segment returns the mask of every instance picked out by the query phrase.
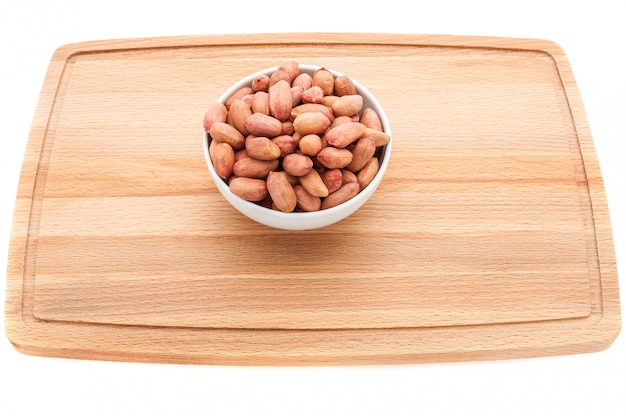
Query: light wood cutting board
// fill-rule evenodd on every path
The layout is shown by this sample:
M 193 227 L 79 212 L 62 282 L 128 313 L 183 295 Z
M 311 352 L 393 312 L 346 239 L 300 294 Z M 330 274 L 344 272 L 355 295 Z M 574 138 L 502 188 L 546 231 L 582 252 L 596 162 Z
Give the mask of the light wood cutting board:
M 621 328 L 618 283 L 609 215 L 600 170 L 581 98 L 565 53 L 551 41 L 476 37 L 316 33 L 177 37 L 88 42 L 63 46 L 53 55 L 38 103 L 26 151 L 16 203 L 8 264 L 5 318 L 8 337 L 19 352 L 35 355 L 107 360 L 247 365 L 330 365 L 411 363 L 516 358 L 600 351 L 611 344 Z M 271 229 L 243 217 L 222 198 L 209 178 L 202 150 L 202 119 L 209 104 L 240 78 L 289 58 L 304 64 L 322 65 L 350 75 L 375 94 L 389 115 L 394 146 L 388 172 L 376 194 L 363 208 L 343 222 L 315 231 L 296 232 Z

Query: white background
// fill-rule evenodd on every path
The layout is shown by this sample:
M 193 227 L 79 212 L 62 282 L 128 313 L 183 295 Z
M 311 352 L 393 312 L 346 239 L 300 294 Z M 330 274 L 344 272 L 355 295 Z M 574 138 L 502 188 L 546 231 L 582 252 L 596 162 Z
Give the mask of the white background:
M 626 290 L 626 175 L 625 116 L 624 15 L 618 1 L 488 1 L 372 2 L 328 1 L 252 2 L 239 0 L 158 2 L 152 1 L 0 1 L 0 109 L 1 133 L 0 276 L 0 295 L 4 304 L 4 280 L 13 206 L 25 145 L 42 82 L 53 50 L 66 43 L 117 38 L 209 34 L 276 32 L 374 32 L 502 36 L 549 39 L 558 43 L 567 54 L 583 98 L 602 171 L 612 219 L 622 293 Z M 67 415 L 198 415 L 353 415 L 451 414 L 476 415 L 626 415 L 626 341 L 623 333 L 607 351 L 582 355 L 487 362 L 417 365 L 343 367 L 237 367 L 119 363 L 29 357 L 16 352 L 4 335 L 0 338 L 0 415 L 62 414 Z

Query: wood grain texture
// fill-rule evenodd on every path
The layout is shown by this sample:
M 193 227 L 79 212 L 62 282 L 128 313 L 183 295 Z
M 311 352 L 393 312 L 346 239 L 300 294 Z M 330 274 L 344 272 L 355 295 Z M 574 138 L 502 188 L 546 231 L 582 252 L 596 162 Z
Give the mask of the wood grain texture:
M 611 345 L 621 327 L 618 283 L 609 216 L 600 171 L 584 110 L 565 52 L 552 42 L 540 40 L 473 37 L 325 33 L 175 37 L 88 42 L 60 47 L 52 58 L 34 118 L 20 180 L 9 255 L 5 315 L 7 334 L 17 350 L 27 354 L 109 360 L 249 365 L 291 365 L 407 363 L 513 358 L 598 351 Z M 301 232 L 274 230 L 252 222 L 230 207 L 211 182 L 202 153 L 202 119 L 208 105 L 233 83 L 252 72 L 278 64 L 289 57 L 305 64 L 323 65 L 351 75 L 375 94 L 389 115 L 395 149 L 386 175 L 375 196 L 351 218 L 320 230 Z

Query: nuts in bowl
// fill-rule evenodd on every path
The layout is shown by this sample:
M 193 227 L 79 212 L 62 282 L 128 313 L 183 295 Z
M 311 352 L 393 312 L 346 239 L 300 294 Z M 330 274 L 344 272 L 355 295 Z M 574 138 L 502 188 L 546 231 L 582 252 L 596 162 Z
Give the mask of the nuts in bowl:
M 204 118 L 204 154 L 211 177 L 221 194 L 239 211 L 253 220 L 271 227 L 288 230 L 304 230 L 320 228 L 342 220 L 360 208 L 372 195 L 380 183 L 388 165 L 391 151 L 391 137 L 389 123 L 381 105 L 369 91 L 356 81 L 343 74 L 324 67 L 304 65 L 290 59 L 277 66 L 250 75 L 232 86 L 214 103 L 209 106 Z

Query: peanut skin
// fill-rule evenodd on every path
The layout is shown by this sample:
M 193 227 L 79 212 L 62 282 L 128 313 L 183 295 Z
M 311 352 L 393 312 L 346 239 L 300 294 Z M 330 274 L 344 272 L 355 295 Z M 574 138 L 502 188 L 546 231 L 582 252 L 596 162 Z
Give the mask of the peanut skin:
M 301 73 L 292 81 L 292 86 L 296 86 L 301 87 L 304 91 L 312 86 L 312 76 L 307 73 Z
M 273 202 L 280 211 L 287 212 L 291 212 L 295 209 L 297 202 L 297 197 L 292 185 L 289 182 L 285 174 L 282 172 L 271 171 L 267 178 L 267 188 Z
M 233 166 L 233 174 L 237 176 L 247 177 L 259 179 L 263 179 L 267 177 L 270 171 L 276 170 L 279 165 L 279 160 L 272 160 L 268 161 L 260 160 L 250 157 L 246 157 L 237 161 Z
M 269 100 L 269 94 L 265 91 L 259 91 L 254 94 L 251 107 L 253 113 L 261 113 L 266 115 L 270 115 Z
M 283 127 L 281 121 L 269 115 L 261 113 L 254 113 L 245 120 L 245 125 L 250 134 L 266 137 L 274 137 L 279 135 L 282 133 Z
M 312 134 L 322 134 L 327 130 L 330 124 L 330 120 L 321 112 L 306 112 L 301 114 L 294 119 L 293 124 L 295 131 L 303 135 Z
M 280 121 L 285 121 L 290 117 L 292 108 L 292 92 L 289 84 L 286 80 L 282 79 L 269 87 L 269 101 L 270 111 L 273 116 Z
M 284 157 L 292 153 L 297 149 L 297 145 L 292 135 L 286 134 L 282 134 L 284 135 L 277 136 L 271 139 L 280 149 L 280 157 Z
M 379 168 L 379 163 L 378 158 L 372 157 L 365 165 L 356 175 L 357 179 L 360 189 L 364 189 L 368 185 L 369 185 L 375 176 L 378 172 Z
M 347 95 L 341 96 L 335 100 L 332 104 L 332 109 L 335 116 L 351 116 L 356 114 L 362 109 L 363 105 L 363 98 L 357 94 Z
M 206 132 L 209 132 L 211 127 L 214 122 L 225 122 L 227 117 L 227 110 L 225 105 L 221 103 L 218 102 L 211 104 L 205 115 L 203 122 L 204 128 Z
M 300 184 L 306 189 L 306 191 L 312 195 L 320 197 L 324 197 L 328 196 L 329 192 L 320 175 L 316 170 L 312 169 L 305 175 L 299 177 Z
M 303 103 L 310 103 L 321 104 L 324 96 L 323 90 L 318 86 L 313 86 L 308 89 L 303 91 L 301 97 Z
M 265 137 L 252 137 L 245 140 L 245 148 L 247 152 L 248 156 L 256 159 L 263 160 L 274 160 L 279 158 L 281 154 L 280 148 L 273 142 L 269 139 Z
M 374 138 L 367 136 L 369 137 L 364 137 L 358 140 L 352 149 L 353 158 L 351 162 L 345 168 L 353 172 L 357 172 L 361 170 L 365 165 L 374 155 L 376 151 L 376 146 Z
M 312 157 L 317 155 L 321 151 L 323 146 L 322 139 L 316 134 L 307 134 L 300 139 L 298 146 L 301 152 L 307 155 Z
M 274 85 L 279 81 L 286 81 L 289 85 L 290 83 L 290 76 L 286 69 L 283 67 L 279 67 L 277 70 L 270 75 L 270 80 L 269 84 L 270 90 L 273 85 Z
M 226 143 L 230 145 L 234 150 L 238 150 L 243 148 L 245 143 L 245 139 L 241 132 L 239 132 L 236 128 L 225 122 L 214 122 L 211 126 L 209 133 L 214 141 L 221 143 Z
M 295 118 L 303 113 L 308 112 L 321 112 L 332 122 L 335 118 L 332 112 L 331 108 L 323 104 L 313 103 L 305 103 L 296 106 L 292 108 L 292 117 Z
M 351 150 L 332 147 L 328 146 L 321 150 L 317 155 L 317 160 L 321 162 L 326 168 L 331 169 L 340 169 L 345 167 L 349 165 L 353 159 L 353 155 Z
M 350 182 L 352 183 L 347 183 L 324 199 L 321 205 L 321 209 L 327 209 L 341 204 L 347 201 L 355 196 L 360 192 L 360 188 L 358 183 Z
M 352 172 L 346 169 L 341 169 L 342 177 L 342 184 L 348 183 L 351 182 L 358 182 L 358 180 L 355 173 Z
M 337 96 L 352 95 L 356 95 L 357 91 L 355 86 L 351 79 L 348 76 L 342 75 L 336 78 L 334 82 L 334 91 Z
M 311 171 L 313 164 L 312 160 L 308 156 L 297 153 L 293 153 L 284 157 L 282 162 L 282 166 L 285 172 L 293 176 L 299 177 L 305 175 Z
M 325 137 L 329 145 L 339 148 L 344 148 L 364 135 L 366 128 L 363 124 L 356 122 L 348 122 L 335 126 L 326 133 Z
M 258 92 L 260 91 L 267 92 L 267 91 L 269 87 L 270 77 L 267 75 L 261 74 L 253 79 L 251 89 L 252 87 L 253 92 Z
M 210 157 L 216 172 L 221 179 L 227 180 L 232 174 L 235 161 L 235 154 L 233 149 L 229 144 L 212 141 L 209 150 Z
M 360 122 L 368 128 L 373 129 L 379 131 L 383 131 L 382 123 L 377 113 L 373 109 L 369 108 L 365 108 L 362 113 L 360 118 Z
M 250 133 L 245 126 L 245 121 L 252 113 L 251 108 L 244 101 L 237 99 L 232 102 L 230 107 L 228 111 L 228 123 L 235 127 L 242 135 L 246 136 Z
M 371 128 L 366 128 L 363 134 L 365 136 L 369 136 L 374 138 L 377 147 L 383 146 L 389 143 L 390 139 L 389 135 L 381 131 Z
M 284 69 L 287 74 L 289 79 L 288 79 L 290 83 L 293 83 L 298 76 L 300 75 L 300 71 L 299 64 L 297 61 L 293 60 L 287 60 L 283 62 L 282 62 L 280 66 L 278 67 Z
M 323 90 L 324 95 L 328 96 L 333 94 L 334 88 L 334 76 L 326 68 L 322 68 L 314 72 L 312 79 L 312 86 L 318 86 Z
M 342 171 L 339 169 L 326 169 L 321 175 L 322 180 L 330 193 L 332 193 L 339 189 L 343 183 L 342 175 Z
M 229 184 L 229 188 L 232 193 L 246 200 L 255 202 L 263 200 L 268 194 L 266 183 L 265 180 L 242 177 L 234 177 Z
M 302 211 L 306 212 L 310 212 L 319 211 L 321 207 L 321 198 L 316 196 L 312 195 L 306 191 L 302 185 L 295 185 L 294 188 L 297 200 L 297 207 Z

